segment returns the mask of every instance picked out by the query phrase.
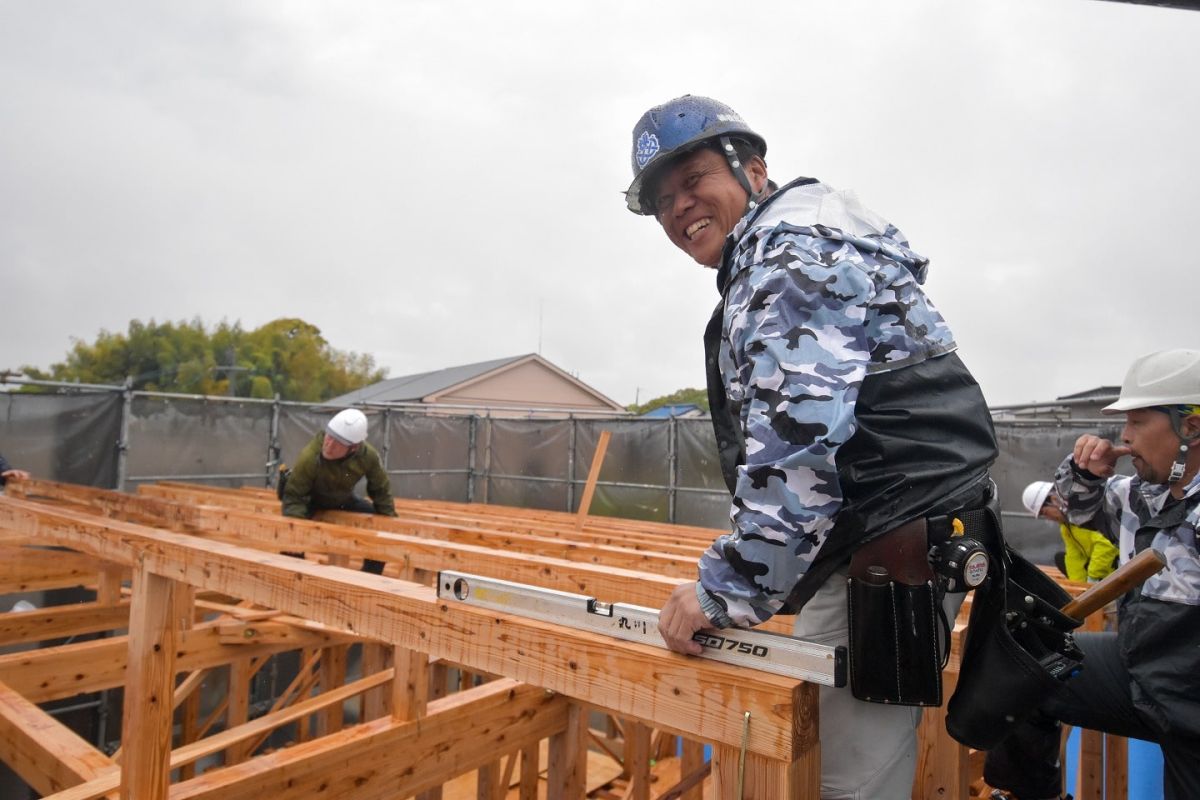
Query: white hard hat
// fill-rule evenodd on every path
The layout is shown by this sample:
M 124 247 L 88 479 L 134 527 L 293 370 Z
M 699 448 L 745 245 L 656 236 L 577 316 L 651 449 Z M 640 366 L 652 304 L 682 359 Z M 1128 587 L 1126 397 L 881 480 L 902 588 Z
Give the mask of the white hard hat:
M 1117 401 L 1101 410 L 1105 413 L 1114 413 L 1156 406 L 1200 404 L 1200 350 L 1177 349 L 1153 353 L 1138 359 L 1131 366 L 1126 375 Z
M 1054 487 L 1052 483 L 1045 481 L 1036 481 L 1029 484 L 1024 490 L 1022 494 L 1022 503 L 1035 517 L 1040 516 L 1040 512 L 1045 503 L 1047 498 Z
M 357 409 L 345 409 L 334 416 L 327 425 L 326 431 L 332 438 L 345 445 L 358 445 L 367 438 L 368 422 L 364 413 Z

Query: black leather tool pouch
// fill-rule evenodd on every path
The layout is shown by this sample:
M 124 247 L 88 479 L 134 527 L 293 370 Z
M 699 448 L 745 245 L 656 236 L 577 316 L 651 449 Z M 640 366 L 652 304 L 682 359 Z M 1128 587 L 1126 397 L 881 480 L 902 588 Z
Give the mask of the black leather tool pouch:
M 1080 623 L 1058 610 L 1070 598 L 1053 580 L 1015 551 L 1005 545 L 992 560 L 995 572 L 974 595 L 955 693 L 948 704 L 946 728 L 952 737 L 964 744 L 980 750 L 991 749 L 1081 667 L 1082 657 L 1071 633 Z
M 939 706 L 942 701 L 941 660 L 939 656 L 938 637 L 937 601 L 932 580 L 918 585 L 908 585 L 877 576 L 869 579 L 848 578 L 849 626 L 849 670 L 852 693 L 857 699 L 880 703 L 919 706 Z

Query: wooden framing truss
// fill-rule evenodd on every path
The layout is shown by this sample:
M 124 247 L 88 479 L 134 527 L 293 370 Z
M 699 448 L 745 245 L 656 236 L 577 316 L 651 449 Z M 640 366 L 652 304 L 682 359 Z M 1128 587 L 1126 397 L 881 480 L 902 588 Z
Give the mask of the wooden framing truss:
M 26 481 L 0 496 L 0 594 L 77 585 L 93 588 L 94 601 L 0 615 L 0 646 L 39 642 L 41 647 L 0 656 L 0 758 L 39 793 L 56 800 L 242 798 L 540 798 L 806 798 L 820 796 L 816 686 L 549 624 L 438 600 L 429 584 L 439 569 L 453 569 L 658 608 L 677 584 L 694 576 L 696 559 L 716 534 L 711 529 L 437 501 L 397 501 L 398 518 L 324 511 L 315 522 L 283 518 L 271 493 L 168 483 L 142 486 L 135 495 L 42 481 Z M 923 721 L 916 797 L 968 798 L 979 760 L 946 736 L 942 717 L 935 709 Z M 119 688 L 124 694 L 120 748 L 106 753 L 58 722 L 38 704 Z M 295 665 L 290 683 L 264 706 L 250 703 L 256 673 L 286 657 Z M 203 708 L 200 689 L 211 681 L 227 688 L 216 707 Z M 364 556 L 388 563 L 383 577 L 356 570 Z M 56 644 L 59 637 L 98 632 L 105 638 Z

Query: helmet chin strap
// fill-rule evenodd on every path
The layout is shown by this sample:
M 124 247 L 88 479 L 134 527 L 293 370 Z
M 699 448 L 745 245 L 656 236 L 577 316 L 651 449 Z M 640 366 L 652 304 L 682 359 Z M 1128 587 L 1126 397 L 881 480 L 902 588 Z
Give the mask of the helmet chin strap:
M 1173 429 L 1180 441 L 1180 446 L 1175 460 L 1172 464 L 1168 477 L 1168 484 L 1174 484 L 1184 477 L 1186 469 L 1186 463 L 1190 446 L 1198 441 L 1200 437 L 1188 438 L 1183 431 L 1183 416 L 1178 409 L 1173 406 L 1166 409 Z
M 762 191 L 755 191 L 747 175 L 730 138 L 722 135 L 719 140 L 723 152 L 735 177 L 748 195 L 748 201 L 744 214 L 756 208 L 758 204 L 767 196 L 768 192 L 766 183 Z

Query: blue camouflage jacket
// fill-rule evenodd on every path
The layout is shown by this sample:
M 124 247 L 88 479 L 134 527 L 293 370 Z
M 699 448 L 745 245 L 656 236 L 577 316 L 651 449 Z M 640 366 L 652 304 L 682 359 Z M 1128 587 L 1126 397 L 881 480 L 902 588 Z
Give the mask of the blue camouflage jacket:
M 1195 476 L 1185 488 L 1183 499 L 1172 499 L 1167 485 L 1150 484 L 1134 476 L 1115 476 L 1105 480 L 1077 468 L 1069 455 L 1058 469 L 1055 480 L 1060 495 L 1066 499 L 1070 521 L 1096 520 L 1119 532 L 1119 556 L 1122 564 L 1149 546 L 1164 553 L 1168 567 L 1125 596 L 1119 608 L 1118 637 L 1122 659 L 1132 681 L 1131 689 L 1135 706 L 1153 724 L 1166 733 L 1200 737 L 1200 554 L 1197 547 L 1197 532 L 1200 528 L 1200 475 Z
M 851 192 L 839 192 L 809 178 L 784 186 L 739 222 L 729 236 L 717 279 L 722 298 L 705 335 L 710 402 L 722 465 L 732 496 L 732 532 L 717 539 L 700 560 L 698 594 L 704 612 L 718 626 L 758 624 L 779 611 L 796 611 L 859 544 L 918 516 L 954 510 L 978 495 L 996 451 L 990 416 L 978 387 L 956 354 L 951 330 L 921 289 L 928 261 L 911 250 L 899 230 L 861 205 Z

